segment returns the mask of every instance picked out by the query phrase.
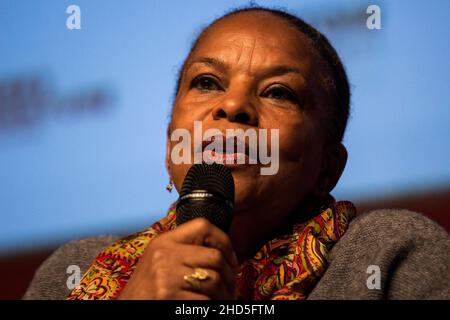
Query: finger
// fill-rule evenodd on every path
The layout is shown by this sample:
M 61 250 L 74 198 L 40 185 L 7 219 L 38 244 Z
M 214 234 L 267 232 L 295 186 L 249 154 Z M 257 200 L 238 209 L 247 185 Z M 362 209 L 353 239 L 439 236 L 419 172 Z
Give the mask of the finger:
M 183 290 L 179 292 L 178 293 L 174 299 L 175 300 L 211 300 L 211 298 L 205 295 L 200 293 L 194 292 L 187 290 Z
M 207 275 L 205 279 L 197 279 L 191 276 L 199 269 L 185 267 L 185 273 L 183 276 L 183 283 L 181 287 L 183 291 L 184 290 L 190 291 L 205 295 L 212 299 L 219 300 L 223 300 L 228 298 L 233 295 L 226 286 L 220 274 L 214 270 L 210 269 L 200 268 Z
M 194 245 L 186 245 L 182 244 L 177 247 L 177 255 L 185 266 L 193 268 L 197 267 L 213 269 L 219 273 L 224 281 L 228 289 L 232 292 L 234 291 L 234 283 L 235 273 L 232 268 L 226 260 L 220 250 L 213 248 L 206 247 Z
M 179 243 L 203 245 L 217 249 L 221 251 L 232 268 L 238 267 L 238 262 L 229 238 L 224 232 L 204 218 L 197 218 L 179 226 L 171 235 L 171 239 Z

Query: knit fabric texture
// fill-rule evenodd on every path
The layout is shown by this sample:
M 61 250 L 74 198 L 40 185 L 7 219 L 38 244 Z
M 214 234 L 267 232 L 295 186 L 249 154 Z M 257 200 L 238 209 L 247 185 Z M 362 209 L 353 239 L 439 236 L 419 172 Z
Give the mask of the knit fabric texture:
M 329 253 L 328 267 L 309 295 L 309 299 L 450 299 L 450 236 L 442 227 L 420 214 L 406 210 L 386 209 L 367 212 L 352 220 L 346 233 L 334 246 Z M 66 299 L 70 291 L 67 285 L 68 274 L 66 269 L 71 265 L 77 265 L 83 274 L 100 251 L 119 238 L 112 236 L 99 236 L 71 242 L 60 247 L 39 267 L 23 299 Z

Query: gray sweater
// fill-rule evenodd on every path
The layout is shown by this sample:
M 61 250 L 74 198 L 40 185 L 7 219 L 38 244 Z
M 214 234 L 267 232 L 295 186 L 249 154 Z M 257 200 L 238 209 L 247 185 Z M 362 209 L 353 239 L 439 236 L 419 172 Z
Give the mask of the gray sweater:
M 443 228 L 422 215 L 405 210 L 391 210 L 373 211 L 360 215 L 352 221 L 346 233 L 330 251 L 328 268 L 307 299 L 450 299 L 450 236 Z M 111 244 L 118 237 L 108 236 L 100 236 L 71 242 L 57 249 L 38 269 L 23 299 L 64 299 L 70 292 L 66 283 L 69 275 L 67 269 L 69 265 L 78 265 L 82 275 L 96 256 L 103 248 Z

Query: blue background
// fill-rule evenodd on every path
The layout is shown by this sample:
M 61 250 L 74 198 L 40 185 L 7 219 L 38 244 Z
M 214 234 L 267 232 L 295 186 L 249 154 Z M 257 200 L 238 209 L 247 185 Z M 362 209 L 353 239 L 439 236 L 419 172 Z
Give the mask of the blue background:
M 0 85 L 38 76 L 53 94 L 53 101 L 61 101 L 98 87 L 109 95 L 103 112 L 58 113 L 58 103 L 53 103 L 33 126 L 0 127 L 0 253 L 54 244 L 92 234 L 124 232 L 141 229 L 165 214 L 168 204 L 176 198 L 176 194 L 168 194 L 165 189 L 168 179 L 164 164 L 166 127 L 178 68 L 201 27 L 235 6 L 248 4 L 248 1 L 114 1 L 96 0 L 48 1 L 0 0 Z M 444 188 L 450 186 L 450 109 L 449 105 L 450 1 L 312 1 L 259 1 L 260 5 L 284 7 L 315 25 L 330 38 L 346 65 L 353 92 L 351 117 L 344 142 L 349 151 L 349 159 L 344 175 L 333 193 L 339 199 L 368 199 L 425 190 Z M 366 26 L 366 8 L 370 3 L 381 6 L 382 30 L 369 30 Z M 81 30 L 66 29 L 67 8 L 71 3 L 81 7 Z M 0 107 L 0 119 L 7 116 Z M 0 98 L 0 103 L 6 104 L 8 100 Z

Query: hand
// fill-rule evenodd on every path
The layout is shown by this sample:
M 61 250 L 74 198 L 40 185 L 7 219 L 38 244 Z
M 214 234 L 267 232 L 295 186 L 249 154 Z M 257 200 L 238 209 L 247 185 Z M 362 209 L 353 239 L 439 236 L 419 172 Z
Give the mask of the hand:
M 210 299 L 234 299 L 234 277 L 238 267 L 238 263 L 229 238 L 225 233 L 204 218 L 197 218 L 179 226 L 175 230 L 164 233 L 158 236 L 151 241 L 140 259 L 135 270 L 124 289 L 119 299 Z M 207 279 L 198 281 L 199 286 L 193 286 L 184 279 L 185 275 L 193 274 L 195 268 L 201 268 L 207 271 L 208 275 Z

